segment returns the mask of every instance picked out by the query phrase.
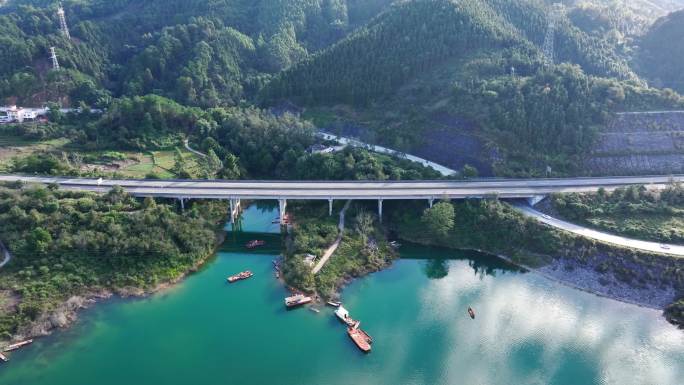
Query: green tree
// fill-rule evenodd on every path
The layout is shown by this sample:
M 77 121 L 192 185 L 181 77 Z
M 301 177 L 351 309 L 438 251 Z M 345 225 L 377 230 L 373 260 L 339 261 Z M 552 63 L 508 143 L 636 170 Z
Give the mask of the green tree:
M 446 237 L 450 231 L 454 228 L 455 220 L 455 213 L 453 205 L 448 202 L 439 202 L 431 208 L 425 210 L 421 218 L 421 221 L 425 226 L 429 233 L 441 238 Z
M 49 232 L 43 228 L 39 227 L 32 231 L 28 241 L 28 245 L 31 251 L 38 254 L 42 254 L 46 253 L 50 246 L 52 242 L 52 238 Z

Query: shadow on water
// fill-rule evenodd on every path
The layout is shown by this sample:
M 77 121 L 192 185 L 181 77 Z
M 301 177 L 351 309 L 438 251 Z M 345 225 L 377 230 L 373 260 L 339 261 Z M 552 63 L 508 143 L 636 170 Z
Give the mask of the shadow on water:
M 481 277 L 503 275 L 509 273 L 525 273 L 527 270 L 493 255 L 469 250 L 455 250 L 437 247 L 429 247 L 410 243 L 406 243 L 399 249 L 400 257 L 404 259 L 420 260 L 424 261 L 423 265 L 423 269 L 427 277 L 431 279 L 441 279 L 447 277 L 449 273 L 449 261 L 467 261 L 476 276 Z

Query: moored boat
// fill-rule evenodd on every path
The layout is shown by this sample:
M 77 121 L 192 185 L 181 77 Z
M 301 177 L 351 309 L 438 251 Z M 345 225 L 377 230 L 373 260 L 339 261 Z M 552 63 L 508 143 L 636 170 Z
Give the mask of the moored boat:
M 6 362 L 10 361 L 9 360 L 6 356 L 1 353 L 0 354 L 0 361 Z
M 352 319 L 347 310 L 347 309 L 340 305 L 334 312 L 337 317 L 343 322 L 349 326 L 353 326 L 358 322 L 353 319 Z
M 472 320 L 473 319 L 475 318 L 475 313 L 471 307 L 468 308 L 468 313 Z
M 33 341 L 32 339 L 28 339 L 30 340 L 23 341 L 6 346 L 3 350 L 3 352 L 7 352 L 15 350 L 32 343 Z
M 247 279 L 252 277 L 253 273 L 252 272 L 248 270 L 232 276 L 228 277 L 227 280 L 229 283 L 233 283 L 238 281 Z
M 353 327 L 349 326 L 347 330 L 349 336 L 357 346 L 361 350 L 366 353 L 371 352 L 371 346 L 368 340 L 368 335 L 357 327 Z
M 290 308 L 299 306 L 312 302 L 313 298 L 306 296 L 302 294 L 299 294 L 285 298 L 285 303 L 286 307 Z
M 262 240 L 250 240 L 245 246 L 246 248 L 251 249 L 252 249 L 263 246 L 267 243 L 266 242 Z
M 326 303 L 330 306 L 335 307 L 340 307 L 342 303 L 333 301 L 329 301 Z

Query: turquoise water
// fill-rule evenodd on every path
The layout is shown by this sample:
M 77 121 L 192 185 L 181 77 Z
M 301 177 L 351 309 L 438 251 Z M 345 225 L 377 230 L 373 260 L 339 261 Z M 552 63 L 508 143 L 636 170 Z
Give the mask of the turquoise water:
M 403 258 L 390 269 L 354 282 L 344 292 L 344 304 L 374 338 L 373 352 L 365 356 L 354 347 L 329 307 L 315 313 L 304 308 L 288 311 L 283 307 L 284 289 L 274 277 L 271 262 L 279 247 L 279 235 L 258 235 L 269 242 L 268 248 L 251 255 L 240 246 L 255 235 L 245 234 L 229 237 L 225 247 L 204 269 L 168 291 L 141 300 L 111 300 L 83 312 L 79 322 L 69 330 L 56 333 L 13 355 L 11 363 L 0 365 L 0 385 L 161 384 L 491 384 L 628 384 L 681 385 L 684 377 L 684 334 L 665 322 L 657 312 L 584 293 L 517 270 L 496 259 L 480 255 L 406 245 L 400 250 Z M 276 214 L 250 207 L 241 226 L 244 231 L 277 230 L 269 224 Z M 227 286 L 225 276 L 247 269 L 256 272 L 252 279 Z M 474 321 L 465 312 L 469 305 L 478 313 Z

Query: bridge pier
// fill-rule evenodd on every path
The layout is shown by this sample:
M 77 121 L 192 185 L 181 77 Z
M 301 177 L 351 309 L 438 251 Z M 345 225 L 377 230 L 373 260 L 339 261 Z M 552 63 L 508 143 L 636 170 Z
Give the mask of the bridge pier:
M 333 210 L 333 199 L 331 198 L 330 197 L 328 201 L 329 205 L 329 216 L 332 216 Z
M 182 197 L 177 198 L 179 199 L 181 207 L 181 210 L 184 212 L 185 209 L 184 198 Z
M 382 223 L 383 211 L 383 199 L 379 199 L 378 202 L 378 212 L 379 222 Z
M 287 201 L 286 199 L 279 199 L 279 214 L 280 222 L 281 226 L 285 224 L 285 217 L 286 213 Z
M 231 198 L 230 201 L 230 214 L 231 224 L 234 224 L 237 217 L 241 208 L 241 203 L 240 199 Z
M 430 208 L 432 208 L 434 204 L 434 197 L 433 199 L 432 197 L 428 199 L 429 207 Z
M 528 203 L 530 206 L 534 206 L 546 198 L 546 195 L 536 195 L 538 196 L 534 196 L 527 199 Z

